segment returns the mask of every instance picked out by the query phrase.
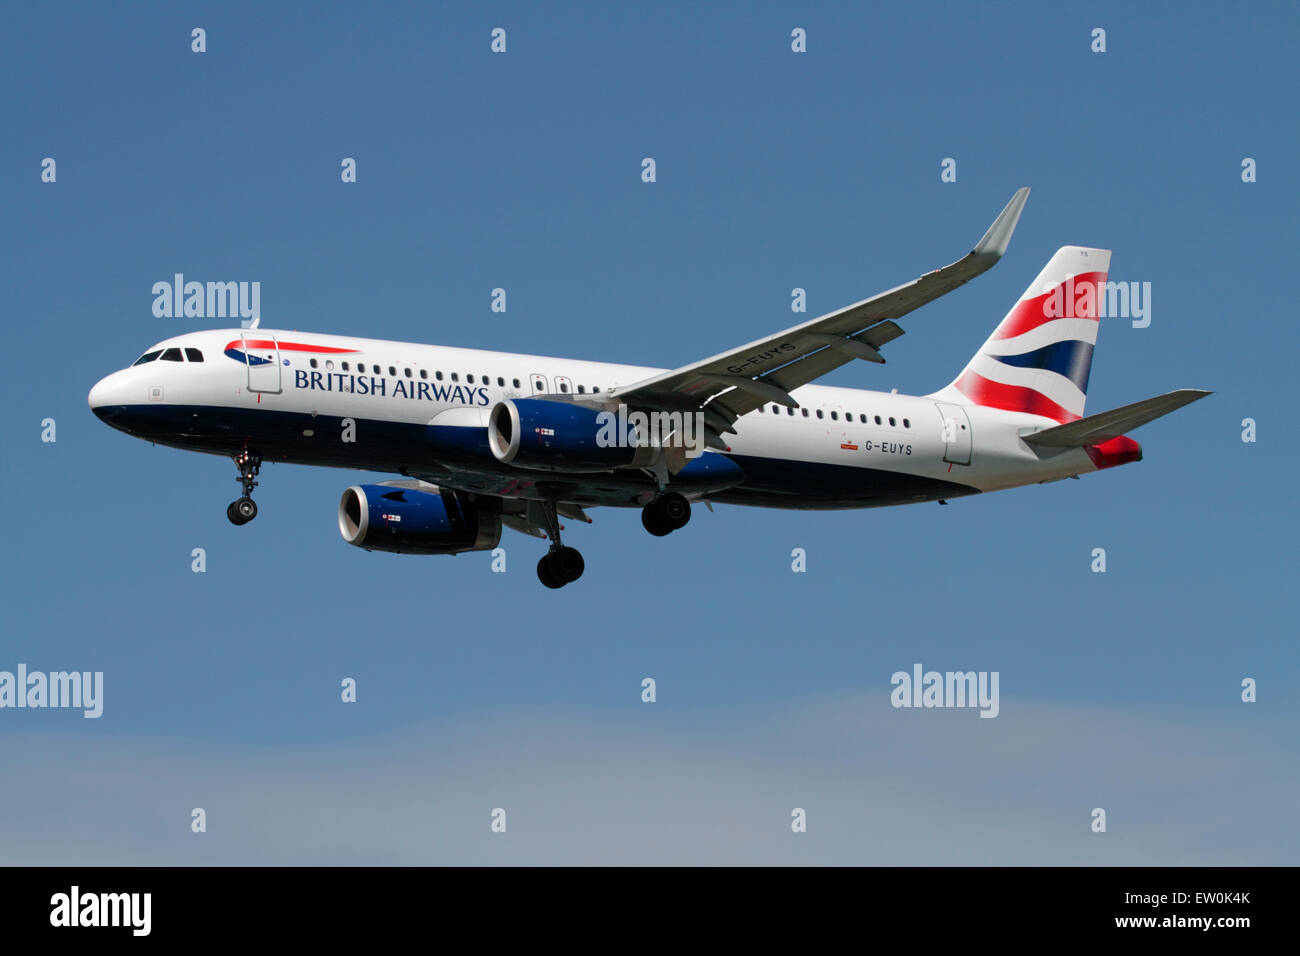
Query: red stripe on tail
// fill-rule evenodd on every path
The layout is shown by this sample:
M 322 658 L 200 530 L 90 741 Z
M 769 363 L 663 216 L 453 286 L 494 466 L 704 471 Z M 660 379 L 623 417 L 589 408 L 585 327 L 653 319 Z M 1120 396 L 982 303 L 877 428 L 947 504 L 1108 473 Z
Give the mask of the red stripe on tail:
M 1105 284 L 1107 272 L 1087 272 L 1074 277 L 1074 302 L 1067 302 L 1065 290 L 1066 283 L 1062 282 L 1054 289 L 1035 297 L 1018 302 L 1003 320 L 993 335 L 993 339 L 1005 339 L 1015 337 L 1056 319 L 1067 317 L 1098 320 L 1097 283 Z M 1045 314 L 1045 308 L 1051 296 L 1059 294 L 1059 307 L 1053 309 L 1060 314 L 1051 315 Z M 1092 291 L 1090 295 L 1084 290 L 1085 285 Z
M 1062 424 L 1077 420 L 1081 417 L 1068 411 L 1039 392 L 1029 388 L 995 382 L 967 369 L 953 385 L 963 394 L 977 405 L 1048 417 Z

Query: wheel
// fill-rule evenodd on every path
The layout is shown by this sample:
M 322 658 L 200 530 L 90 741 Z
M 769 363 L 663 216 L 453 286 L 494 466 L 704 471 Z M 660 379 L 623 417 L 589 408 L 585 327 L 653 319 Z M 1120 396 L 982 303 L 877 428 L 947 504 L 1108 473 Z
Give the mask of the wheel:
M 576 580 L 581 577 L 585 569 L 585 563 L 579 551 L 570 547 L 562 547 L 549 556 L 553 568 L 563 583 L 568 583 Z
M 672 530 L 678 530 L 689 522 L 691 515 L 691 506 L 685 497 L 675 492 L 670 492 L 661 496 L 658 501 L 658 505 L 665 524 Z
M 231 523 L 237 526 L 246 523 L 245 519 L 241 518 L 236 508 L 237 502 L 231 502 L 227 508 L 227 516 Z
M 675 492 L 668 492 L 644 506 L 642 514 L 643 525 L 652 535 L 663 536 L 682 527 L 690 520 L 691 506 L 685 497 Z
M 656 500 L 644 506 L 642 512 L 642 523 L 646 530 L 654 536 L 663 536 L 668 534 L 671 530 L 663 521 L 658 511 Z
M 539 560 L 537 567 L 538 578 L 546 588 L 557 589 L 563 586 L 566 582 L 557 575 L 551 560 L 552 555 L 548 553 Z
M 257 515 L 258 511 L 256 503 L 249 497 L 243 497 L 234 502 L 232 506 L 235 512 L 241 519 L 240 523 L 246 523 L 254 519 Z

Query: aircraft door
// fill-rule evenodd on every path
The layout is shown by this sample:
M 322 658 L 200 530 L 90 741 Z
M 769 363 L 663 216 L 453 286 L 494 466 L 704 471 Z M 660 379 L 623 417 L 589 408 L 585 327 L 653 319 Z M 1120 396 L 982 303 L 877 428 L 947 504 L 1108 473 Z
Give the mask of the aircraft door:
M 278 393 L 282 392 L 281 375 L 282 364 L 277 342 L 273 336 L 265 332 L 241 332 L 247 369 L 248 390 L 257 392 Z
M 972 432 L 966 411 L 961 406 L 935 403 L 941 417 L 942 437 L 945 444 L 944 461 L 954 464 L 970 465 L 972 450 Z

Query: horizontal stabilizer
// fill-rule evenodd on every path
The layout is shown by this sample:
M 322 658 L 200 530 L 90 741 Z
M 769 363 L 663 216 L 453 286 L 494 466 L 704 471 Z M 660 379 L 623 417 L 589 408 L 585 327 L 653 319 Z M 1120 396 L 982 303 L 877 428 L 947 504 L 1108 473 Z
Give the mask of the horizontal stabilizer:
M 1195 389 L 1181 389 L 1024 436 L 1023 440 L 1028 443 L 1053 447 L 1084 447 L 1108 441 L 1212 393 L 1208 391 Z

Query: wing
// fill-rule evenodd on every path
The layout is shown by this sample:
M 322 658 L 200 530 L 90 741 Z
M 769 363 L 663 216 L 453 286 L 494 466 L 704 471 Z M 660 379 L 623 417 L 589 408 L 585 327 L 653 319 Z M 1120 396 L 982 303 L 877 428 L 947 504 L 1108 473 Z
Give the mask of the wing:
M 736 418 L 768 402 L 798 407 L 790 392 L 857 358 L 883 364 L 880 348 L 905 332 L 893 320 L 947 293 L 992 267 L 1003 256 L 1029 194 L 1028 187 L 1019 189 L 971 252 L 960 260 L 893 289 L 741 347 L 623 387 L 605 396 L 606 400 L 646 409 L 691 411 L 704 409 L 708 445 L 725 449 L 721 434 L 731 432 Z

